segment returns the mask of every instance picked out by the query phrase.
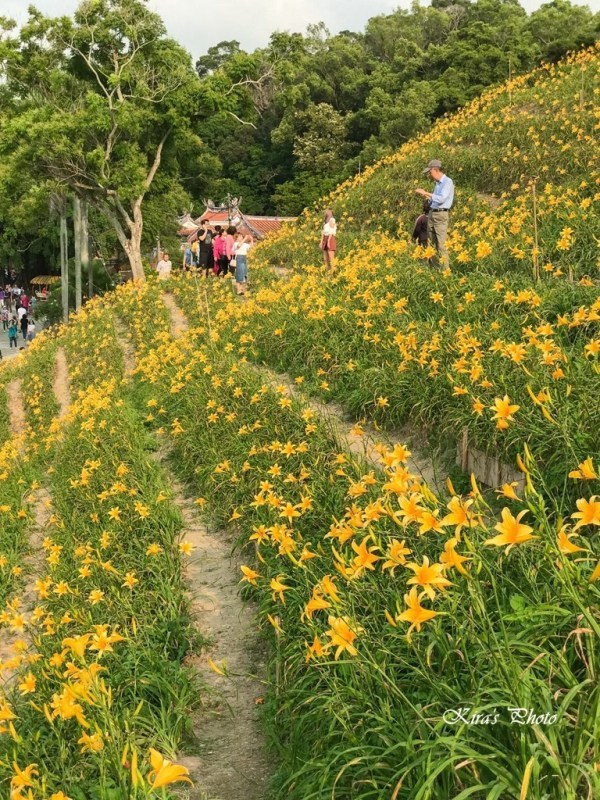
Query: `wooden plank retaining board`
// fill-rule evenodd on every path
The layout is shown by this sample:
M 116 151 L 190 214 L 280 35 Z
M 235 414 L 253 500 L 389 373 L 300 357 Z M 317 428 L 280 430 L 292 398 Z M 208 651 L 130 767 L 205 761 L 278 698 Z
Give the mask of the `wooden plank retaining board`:
M 499 488 L 506 483 L 517 483 L 516 491 L 523 489 L 525 485 L 525 478 L 522 472 L 490 455 L 469 445 L 468 438 L 468 429 L 463 428 L 461 438 L 457 446 L 457 458 L 456 462 L 463 470 L 469 474 L 473 473 L 478 481 L 493 488 Z

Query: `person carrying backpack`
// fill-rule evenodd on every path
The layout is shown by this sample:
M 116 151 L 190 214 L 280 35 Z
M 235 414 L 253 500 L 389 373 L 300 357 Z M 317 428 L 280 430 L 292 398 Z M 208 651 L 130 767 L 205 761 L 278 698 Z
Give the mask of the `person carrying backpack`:
M 9 347 L 12 348 L 14 344 L 15 350 L 18 346 L 17 337 L 18 333 L 17 322 L 14 317 L 10 322 L 8 329 Z

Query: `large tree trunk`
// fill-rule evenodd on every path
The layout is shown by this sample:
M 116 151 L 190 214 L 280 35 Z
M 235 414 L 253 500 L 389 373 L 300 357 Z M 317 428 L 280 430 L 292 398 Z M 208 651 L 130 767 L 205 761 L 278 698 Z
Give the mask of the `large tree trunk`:
M 145 276 L 143 266 L 141 249 L 142 231 L 143 225 L 141 215 L 129 225 L 130 231 L 130 235 L 126 249 L 132 273 L 133 281 L 145 281 Z
M 113 226 L 119 241 L 128 258 L 132 274 L 133 280 L 143 282 L 145 278 L 142 261 L 141 246 L 143 223 L 140 211 L 133 220 L 127 214 L 123 214 L 126 218 L 126 228 L 121 222 L 119 217 L 114 211 L 105 209 L 109 220 Z

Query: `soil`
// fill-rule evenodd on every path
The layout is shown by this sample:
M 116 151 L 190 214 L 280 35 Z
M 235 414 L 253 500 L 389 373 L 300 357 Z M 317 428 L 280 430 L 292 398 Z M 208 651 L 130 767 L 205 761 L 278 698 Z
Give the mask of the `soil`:
M 169 311 L 171 316 L 172 326 L 172 334 L 176 337 L 185 333 L 189 328 L 187 320 L 185 316 L 177 304 L 174 297 L 171 293 L 163 293 L 163 300 Z
M 58 417 L 61 418 L 67 414 L 71 403 L 71 397 L 69 384 L 67 360 L 64 348 L 60 347 L 57 352 L 55 367 L 55 372 L 53 386 L 54 391 L 59 407 Z
M 266 669 L 264 650 L 257 636 L 257 623 L 254 606 L 241 600 L 239 588 L 240 563 L 232 554 L 232 544 L 226 532 L 211 533 L 204 524 L 192 499 L 186 498 L 183 486 L 170 471 L 167 448 L 162 448 L 155 456 L 168 475 L 174 502 L 180 510 L 184 524 L 180 539 L 192 544 L 194 548 L 184 571 L 192 616 L 205 645 L 201 653 L 190 656 L 187 663 L 199 674 L 202 684 L 199 708 L 190 713 L 194 740 L 175 761 L 188 768 L 193 787 L 182 785 L 176 789 L 178 797 L 188 800 L 265 800 L 272 770 L 267 756 L 265 740 L 260 719 L 260 700 L 263 694 Z M 179 336 L 189 329 L 186 318 L 170 294 L 163 297 L 171 314 L 173 336 Z M 118 320 L 116 326 L 123 349 L 126 368 L 131 371 L 135 366 L 135 355 L 124 326 Z M 209 667 L 208 658 L 219 666 L 224 660 L 229 677 L 220 676 Z
M 126 375 L 131 375 L 134 373 L 136 366 L 136 361 L 134 348 L 132 342 L 132 337 L 129 331 L 121 319 L 115 319 L 114 323 L 117 336 L 121 346 L 123 357 Z
M 13 436 L 18 436 L 24 433 L 26 425 L 26 420 L 22 392 L 22 383 L 21 379 L 14 379 L 6 386 L 8 411 L 10 422 L 10 429 Z
M 200 654 L 190 657 L 189 662 L 198 672 L 204 684 L 200 709 L 192 713 L 192 723 L 195 739 L 193 755 L 180 755 L 176 761 L 188 768 L 195 787 L 180 795 L 195 800 L 265 800 L 271 771 L 260 719 L 260 702 L 264 693 L 265 659 L 263 649 L 258 639 L 255 611 L 252 605 L 243 602 L 239 593 L 239 564 L 231 553 L 231 543 L 225 532 L 210 533 L 202 522 L 192 500 L 185 498 L 181 485 L 174 478 L 171 483 L 175 501 L 184 519 L 183 540 L 193 544 L 194 550 L 186 569 L 186 580 L 191 602 L 192 614 L 201 635 L 209 644 Z M 219 667 L 224 660 L 229 677 L 218 675 L 208 666 L 208 657 Z

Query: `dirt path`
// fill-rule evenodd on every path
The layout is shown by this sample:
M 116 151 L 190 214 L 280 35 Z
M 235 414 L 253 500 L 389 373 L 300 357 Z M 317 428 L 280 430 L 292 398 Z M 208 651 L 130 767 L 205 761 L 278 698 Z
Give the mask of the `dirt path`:
M 45 488 L 39 487 L 37 491 L 34 507 L 34 524 L 31 531 L 29 542 L 29 554 L 24 558 L 23 563 L 27 577 L 23 591 L 15 596 L 20 600 L 19 612 L 27 620 L 38 602 L 37 593 L 35 589 L 35 582 L 41 575 L 43 568 L 43 556 L 42 543 L 51 513 L 51 497 Z M 25 626 L 24 632 L 15 632 L 6 627 L 2 627 L 0 631 L 0 688 L 6 688 L 14 678 L 19 668 L 19 659 L 15 647 L 16 643 L 24 641 L 31 647 L 31 639 Z
M 64 348 L 60 347 L 57 352 L 53 387 L 56 398 L 59 405 L 59 410 L 58 417 L 61 418 L 67 414 L 71 403 L 71 397 L 69 384 L 68 369 L 66 354 Z
M 114 320 L 115 331 L 122 350 L 125 370 L 125 377 L 130 376 L 134 373 L 136 366 L 136 360 L 134 347 L 132 343 L 132 337 L 128 329 L 121 319 L 115 317 Z
M 206 797 L 216 800 L 264 800 L 271 772 L 259 715 L 259 701 L 264 692 L 263 680 L 265 672 L 264 655 L 256 634 L 255 609 L 242 601 L 239 592 L 239 564 L 231 555 L 231 545 L 226 534 L 222 532 L 210 533 L 199 517 L 193 501 L 185 498 L 181 485 L 173 478 L 171 482 L 175 502 L 180 509 L 184 520 L 182 539 L 193 544 L 194 550 L 186 569 L 186 578 L 193 615 L 198 629 L 210 645 L 189 661 L 198 671 L 208 691 L 201 696 L 202 707 L 191 715 L 198 753 L 178 757 L 177 761 L 189 768 L 194 787 L 186 796 L 195 800 Z M 230 678 L 218 675 L 207 665 L 209 657 L 218 665 L 225 661 Z
M 201 707 L 190 715 L 195 738 L 194 753 L 179 756 L 176 761 L 188 768 L 195 787 L 178 789 L 178 796 L 191 800 L 264 800 L 271 770 L 268 761 L 257 701 L 265 691 L 262 682 L 265 672 L 264 655 L 257 639 L 255 613 L 252 607 L 242 601 L 239 591 L 239 563 L 231 556 L 231 544 L 224 532 L 210 533 L 202 521 L 193 500 L 186 498 L 183 487 L 169 469 L 166 449 L 156 453 L 156 459 L 168 475 L 174 501 L 180 510 L 184 524 L 180 538 L 194 547 L 185 571 L 185 578 L 193 617 L 197 629 L 208 644 L 200 654 L 191 656 L 188 663 L 197 670 L 205 688 L 200 697 Z M 123 351 L 127 371 L 135 370 L 136 357 L 125 327 L 119 319 L 115 325 Z M 173 316 L 173 335 L 179 335 L 189 329 L 186 320 L 171 295 L 165 303 Z M 219 664 L 225 660 L 230 679 L 219 675 L 209 667 L 208 658 Z
M 171 316 L 172 335 L 176 337 L 185 333 L 189 328 L 187 320 L 184 314 L 178 306 L 174 297 L 171 293 L 163 293 L 163 300 L 169 311 Z
M 24 433 L 26 425 L 26 419 L 22 391 L 22 379 L 13 379 L 6 387 L 8 412 L 10 423 L 10 429 L 13 436 L 17 436 Z

